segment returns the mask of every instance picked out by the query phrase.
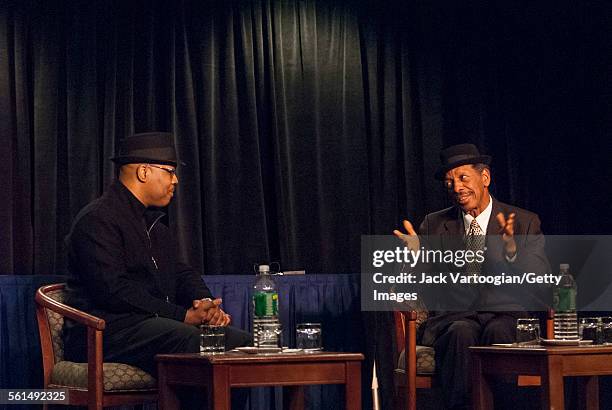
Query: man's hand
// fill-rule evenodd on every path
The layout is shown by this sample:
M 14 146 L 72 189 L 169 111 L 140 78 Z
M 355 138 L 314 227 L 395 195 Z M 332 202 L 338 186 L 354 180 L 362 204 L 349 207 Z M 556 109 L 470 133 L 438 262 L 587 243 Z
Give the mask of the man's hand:
M 211 302 L 216 305 L 208 309 L 202 323 L 214 325 L 219 326 L 227 326 L 231 321 L 231 316 L 227 314 L 219 307 L 222 302 L 222 299 L 216 299 Z M 193 307 L 197 309 L 204 303 L 210 302 L 207 300 L 193 300 Z
M 418 250 L 420 246 L 420 241 L 418 236 L 415 230 L 412 225 L 408 220 L 403 220 L 403 226 L 407 234 L 404 233 L 399 230 L 394 230 L 393 233 L 400 239 L 404 242 L 405 246 L 414 251 Z
M 512 258 L 516 255 L 517 249 L 516 243 L 514 237 L 514 227 L 515 213 L 511 213 L 507 219 L 504 214 L 500 212 L 496 216 L 496 218 L 500 227 L 499 233 L 501 234 L 504 242 L 504 247 L 507 258 Z
M 186 323 L 194 325 L 207 324 L 226 326 L 231 322 L 231 317 L 227 314 L 219 307 L 222 303 L 222 299 L 217 299 L 213 300 L 194 300 L 192 303 L 192 308 L 188 309 L 184 321 Z
M 192 303 L 192 307 L 188 309 L 185 317 L 184 322 L 190 324 L 195 325 L 199 325 L 203 323 L 209 319 L 209 314 L 211 314 L 218 310 L 218 306 L 221 304 L 222 300 L 220 299 L 216 299 L 214 300 L 194 300 Z

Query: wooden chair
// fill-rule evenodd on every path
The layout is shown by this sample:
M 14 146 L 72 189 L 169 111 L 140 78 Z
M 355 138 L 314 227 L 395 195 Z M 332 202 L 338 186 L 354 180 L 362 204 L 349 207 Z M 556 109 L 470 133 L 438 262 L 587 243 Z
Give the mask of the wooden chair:
M 394 318 L 398 360 L 394 375 L 395 402 L 398 410 L 416 410 L 416 395 L 417 389 L 431 388 L 433 384 L 433 376 L 435 369 L 434 348 L 426 346 L 416 346 L 416 336 L 418 327 L 427 316 L 427 312 L 412 311 L 394 311 Z M 540 386 L 540 376 L 520 375 L 517 382 L 518 386 Z M 546 321 L 546 338 L 553 339 L 553 324 L 552 319 L 553 311 L 549 310 Z
M 64 304 L 65 283 L 42 286 L 36 293 L 36 309 L 43 361 L 44 388 L 59 388 L 68 389 L 69 405 L 87 405 L 89 409 L 101 409 L 108 406 L 134 405 L 157 401 L 157 382 L 151 375 L 138 368 L 120 363 L 103 363 L 103 332 L 106 321 Z M 64 348 L 62 336 L 64 317 L 67 317 L 87 327 L 87 363 L 75 363 L 64 360 Z

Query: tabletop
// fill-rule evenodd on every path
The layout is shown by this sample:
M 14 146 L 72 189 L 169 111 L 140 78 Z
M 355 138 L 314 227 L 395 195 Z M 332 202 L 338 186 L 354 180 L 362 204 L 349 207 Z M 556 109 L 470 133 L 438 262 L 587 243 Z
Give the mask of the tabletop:
M 181 353 L 171 354 L 161 354 L 156 356 L 156 361 L 189 362 L 206 362 L 211 364 L 254 363 L 271 363 L 320 362 L 359 361 L 364 359 L 363 354 L 359 353 L 332 352 L 300 353 L 280 353 L 252 354 L 232 351 L 219 354 Z
M 587 354 L 612 354 L 612 345 L 594 345 L 572 346 L 555 346 L 535 345 L 533 346 L 523 346 L 519 347 L 509 346 L 475 346 L 469 348 L 471 352 L 480 353 L 497 353 L 523 355 L 564 355 Z

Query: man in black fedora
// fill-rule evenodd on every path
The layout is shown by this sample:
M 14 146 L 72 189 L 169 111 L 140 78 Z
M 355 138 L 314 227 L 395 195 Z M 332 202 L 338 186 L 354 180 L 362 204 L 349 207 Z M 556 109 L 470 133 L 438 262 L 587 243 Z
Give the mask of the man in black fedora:
M 465 264 L 463 275 L 478 275 L 487 272 L 536 272 L 543 274 L 551 272 L 544 250 L 544 238 L 540 229 L 540 220 L 536 214 L 498 201 L 489 194 L 489 187 L 491 183 L 490 156 L 481 154 L 474 144 L 458 144 L 442 150 L 440 156 L 441 164 L 435 174 L 436 179 L 441 180 L 453 202 L 454 206 L 427 215 L 419 227 L 419 235 L 427 242 L 426 247 L 437 249 L 459 248 L 484 251 L 484 262 Z M 450 409 L 470 408 L 470 371 L 469 346 L 511 342 L 515 341 L 516 318 L 526 314 L 519 300 L 492 287 L 482 288 L 469 288 L 464 291 L 449 292 L 443 296 L 457 306 L 466 306 L 464 311 L 441 311 L 433 313 L 419 328 L 419 344 L 433 346 L 435 350 L 436 375 L 439 379 L 446 407 Z M 404 233 L 395 229 L 394 234 L 404 241 L 409 247 L 418 249 L 421 244 L 413 225 L 407 220 L 403 220 Z M 457 267 L 438 264 L 432 271 L 457 271 Z
M 229 325 L 231 318 L 220 307 L 222 300 L 214 298 L 198 272 L 178 261 L 176 245 L 169 230 L 160 220 L 165 215 L 158 209 L 169 205 L 178 183 L 177 168 L 178 163 L 172 134 L 163 132 L 149 132 L 132 135 L 122 141 L 119 154 L 111 159 L 119 166 L 119 177 L 102 196 L 89 204 L 77 215 L 67 239 L 68 253 L 68 268 L 71 275 L 67 303 L 105 320 L 104 343 L 104 360 L 134 365 L 154 375 L 156 371 L 154 356 L 159 353 L 199 352 L 200 342 L 199 324 Z M 85 329 L 68 320 L 65 326 L 65 358 L 72 361 L 86 361 L 86 338 Z M 236 328 L 226 327 L 226 349 L 248 344 L 252 341 L 249 334 Z

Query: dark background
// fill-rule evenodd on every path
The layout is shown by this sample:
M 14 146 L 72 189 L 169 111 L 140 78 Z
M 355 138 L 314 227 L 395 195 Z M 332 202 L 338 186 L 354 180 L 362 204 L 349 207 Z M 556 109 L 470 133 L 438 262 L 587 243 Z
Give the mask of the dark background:
M 493 157 L 493 193 L 497 198 L 540 213 L 546 234 L 611 234 L 610 211 L 612 108 L 612 3 L 608 1 L 411 1 L 393 2 L 311 1 L 0 1 L 0 274 L 47 274 L 64 272 L 63 240 L 77 211 L 102 192 L 115 176 L 110 160 L 119 140 L 133 131 L 164 130 L 174 131 L 180 156 L 189 165 L 180 170 L 180 190 L 169 210 L 169 220 L 178 237 L 184 258 L 207 274 L 250 273 L 253 262 L 278 260 L 284 268 L 333 273 L 358 272 L 360 234 L 388 234 L 406 217 L 418 224 L 426 213 L 447 205 L 443 189 L 432 177 L 441 147 L 460 142 L 473 142 Z

